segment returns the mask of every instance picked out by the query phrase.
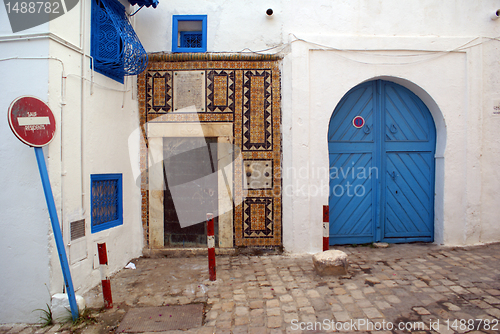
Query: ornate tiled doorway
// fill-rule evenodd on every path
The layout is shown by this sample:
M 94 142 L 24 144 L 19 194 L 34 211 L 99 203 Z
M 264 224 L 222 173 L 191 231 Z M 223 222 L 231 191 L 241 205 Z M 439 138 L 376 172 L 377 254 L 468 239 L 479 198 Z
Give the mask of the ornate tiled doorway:
M 152 155 L 157 155 L 156 160 L 164 158 L 165 138 L 184 137 L 212 137 L 219 145 L 217 155 L 220 163 L 229 168 L 223 178 L 219 176 L 217 200 L 219 230 L 218 247 L 225 248 L 244 246 L 261 246 L 278 247 L 282 246 L 281 201 L 281 119 L 279 59 L 275 56 L 229 56 L 205 54 L 151 54 L 148 69 L 138 77 L 140 116 L 145 139 L 141 156 L 142 169 L 146 170 Z M 146 244 L 152 249 L 170 247 L 165 238 L 164 192 L 148 189 L 147 184 L 162 182 L 161 177 L 146 174 L 142 177 L 142 213 Z M 234 150 L 227 146 L 221 148 L 220 144 L 234 144 Z M 236 160 L 236 150 L 243 159 Z

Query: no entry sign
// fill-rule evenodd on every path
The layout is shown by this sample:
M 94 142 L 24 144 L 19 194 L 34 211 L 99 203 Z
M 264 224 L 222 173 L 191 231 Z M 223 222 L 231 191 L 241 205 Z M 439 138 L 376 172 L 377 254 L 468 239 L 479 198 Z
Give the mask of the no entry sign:
M 35 97 L 29 96 L 21 96 L 13 101 L 9 107 L 8 116 L 9 124 L 16 137 L 26 144 L 33 147 L 41 147 L 47 145 L 53 138 L 55 133 L 56 127 L 54 115 L 48 106 L 41 100 Z
M 57 213 L 46 165 L 42 147 L 46 145 L 53 139 L 56 127 L 54 115 L 48 106 L 38 98 L 30 96 L 21 96 L 13 101 L 10 106 L 8 112 L 8 116 L 9 124 L 15 136 L 27 145 L 34 147 L 35 154 L 38 165 L 48 209 L 55 241 L 57 248 L 69 301 L 73 322 L 78 318 L 79 313 L 77 305 L 70 271 Z

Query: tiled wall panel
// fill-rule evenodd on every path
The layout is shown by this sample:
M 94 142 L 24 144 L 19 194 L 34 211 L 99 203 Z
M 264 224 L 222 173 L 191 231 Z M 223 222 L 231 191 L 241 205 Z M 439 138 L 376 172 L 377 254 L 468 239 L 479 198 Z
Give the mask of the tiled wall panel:
M 198 121 L 205 122 L 229 122 L 233 124 L 233 143 L 241 148 L 245 164 L 254 160 L 259 164 L 266 160 L 269 166 L 266 186 L 253 188 L 243 184 L 243 174 L 246 168 L 240 163 L 235 163 L 233 170 L 233 190 L 236 206 L 233 211 L 234 233 L 234 246 L 282 246 L 281 183 L 281 136 L 280 77 L 278 60 L 259 60 L 258 56 L 249 61 L 233 60 L 195 60 L 187 61 L 176 55 L 174 61 L 167 56 L 161 57 L 150 57 L 149 68 L 138 77 L 140 116 L 141 126 L 157 117 L 161 117 L 162 122 L 177 123 Z M 204 111 L 197 114 L 186 112 L 174 112 L 175 98 L 173 90 L 176 71 L 204 71 L 205 83 L 204 105 L 199 109 Z M 146 242 L 148 238 L 148 191 L 142 190 L 142 213 Z M 142 167 L 146 167 L 147 157 L 147 139 L 142 147 L 141 158 Z M 147 176 L 142 176 L 143 185 L 147 185 Z M 143 127 L 145 137 L 147 137 L 147 128 Z

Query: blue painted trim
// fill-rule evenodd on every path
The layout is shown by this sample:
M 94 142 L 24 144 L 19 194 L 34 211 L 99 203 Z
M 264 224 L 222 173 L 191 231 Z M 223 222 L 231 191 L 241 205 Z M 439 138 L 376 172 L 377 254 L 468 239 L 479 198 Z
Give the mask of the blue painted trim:
M 173 15 L 172 20 L 173 18 L 172 33 L 172 52 L 176 53 L 185 52 L 193 53 L 200 52 L 206 52 L 207 48 L 207 15 Z M 202 48 L 192 48 L 178 47 L 179 42 L 178 37 L 179 39 L 179 34 L 178 25 L 179 21 L 202 21 Z
M 47 204 L 53 232 L 65 283 L 66 290 L 71 310 L 72 318 L 75 321 L 78 317 L 79 313 L 74 291 L 71 275 L 61 231 L 58 219 L 57 212 L 54 201 L 49 178 L 46 166 L 42 147 L 35 147 L 35 153 Z
M 114 227 L 118 226 L 123 225 L 123 196 L 122 177 L 122 174 L 92 174 L 91 177 L 90 191 L 91 195 L 91 213 L 93 213 L 94 203 L 92 203 L 93 194 L 92 185 L 94 181 L 113 180 L 117 180 L 118 188 L 118 197 L 117 201 L 118 205 L 118 219 L 95 225 L 91 214 L 91 233 L 95 233 Z

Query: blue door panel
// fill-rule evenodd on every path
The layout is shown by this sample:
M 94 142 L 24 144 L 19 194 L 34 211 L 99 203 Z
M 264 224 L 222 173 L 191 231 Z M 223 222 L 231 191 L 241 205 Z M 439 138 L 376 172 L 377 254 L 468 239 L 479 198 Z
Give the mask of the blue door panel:
M 340 103 L 341 106 L 338 111 L 334 116 L 335 120 L 329 128 L 328 137 L 329 142 L 340 142 L 373 141 L 372 133 L 365 129 L 365 131 L 353 131 L 352 120 L 355 116 L 360 115 L 364 118 L 368 125 L 372 121 L 373 105 L 373 89 L 372 85 L 365 85 L 352 91 L 346 99 L 343 99 Z
M 435 129 L 433 120 L 427 108 L 420 99 L 404 87 L 388 81 L 376 80 L 359 85 L 346 94 L 333 112 L 329 128 L 328 137 L 330 168 L 330 244 L 364 243 L 378 241 L 395 242 L 432 241 L 434 225 L 434 169 Z M 362 128 L 353 127 L 352 121 L 357 116 L 362 116 L 366 122 Z
M 330 159 L 331 163 L 330 168 L 330 218 L 339 223 L 331 225 L 330 233 L 333 238 L 352 237 L 355 243 L 359 243 L 356 238 L 359 237 L 373 237 L 373 219 L 374 211 L 372 210 L 373 196 L 372 188 L 374 180 L 370 174 L 372 164 L 371 153 L 330 153 Z
M 385 195 L 386 201 L 384 232 L 384 238 L 391 238 L 413 236 L 423 236 L 432 237 L 433 223 L 433 184 L 431 188 L 431 172 L 430 163 L 433 159 L 433 154 L 429 152 L 416 153 L 402 152 L 397 152 L 393 153 L 387 153 L 387 166 L 386 189 Z M 415 161 L 423 161 L 417 167 Z
M 385 109 L 386 113 L 385 122 L 387 135 L 386 140 L 407 141 L 428 141 L 428 136 L 429 132 L 426 114 L 421 111 L 421 105 L 416 103 L 409 94 L 410 92 L 395 87 L 393 83 L 385 86 Z

